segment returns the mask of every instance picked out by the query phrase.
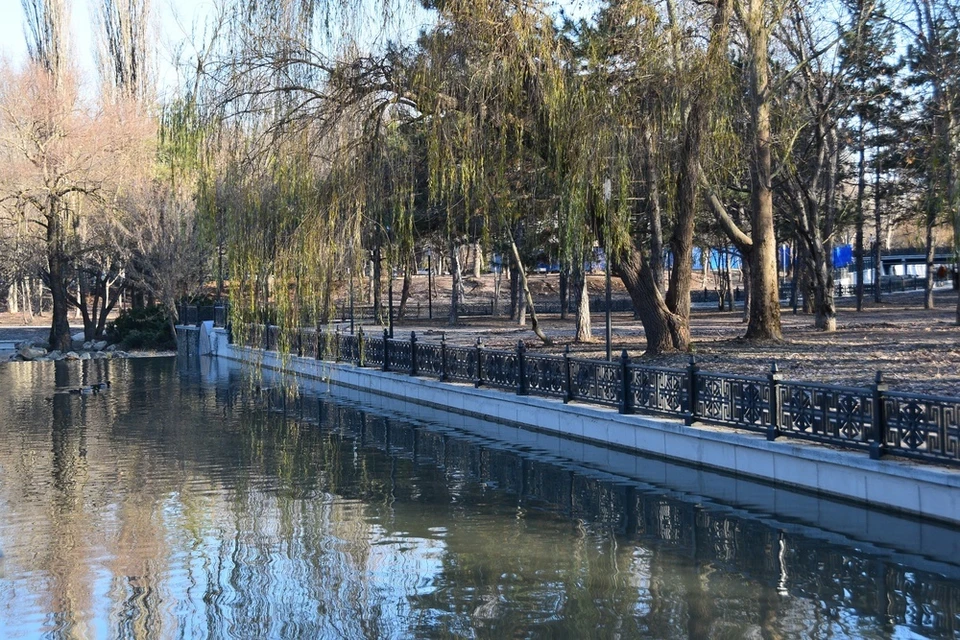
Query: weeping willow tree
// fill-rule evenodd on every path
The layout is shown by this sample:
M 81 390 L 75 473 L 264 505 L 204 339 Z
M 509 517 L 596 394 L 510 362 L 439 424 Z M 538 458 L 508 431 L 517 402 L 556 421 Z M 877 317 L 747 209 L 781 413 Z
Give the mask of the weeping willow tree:
M 551 4 L 516 0 L 446 0 L 428 3 L 436 20 L 412 48 L 388 47 L 382 55 L 361 54 L 354 44 L 316 42 L 318 16 L 312 3 L 274 2 L 235 5 L 227 28 L 229 45 L 212 70 L 222 126 L 218 153 L 223 163 L 212 190 L 229 229 L 229 257 L 235 326 L 272 322 L 288 329 L 328 317 L 346 273 L 356 273 L 371 255 L 375 296 L 380 290 L 381 265 L 408 265 L 417 243 L 428 236 L 446 245 L 453 278 L 450 323 L 457 322 L 459 246 L 480 237 L 506 248 L 520 274 L 525 272 L 517 234 L 557 224 L 564 264 L 581 266 L 599 243 L 630 294 L 653 354 L 689 346 L 689 280 L 699 189 L 699 170 L 722 72 L 731 11 L 729 0 L 677 18 L 675 9 L 642 2 L 618 2 L 602 16 L 592 45 L 582 29 L 561 31 Z M 669 224 L 674 267 L 668 289 L 660 281 L 662 244 L 661 207 Z M 708 24 L 707 46 L 681 41 L 681 21 Z M 535 333 L 546 343 L 528 287 L 521 278 Z M 585 327 L 590 307 L 580 304 L 578 326 Z

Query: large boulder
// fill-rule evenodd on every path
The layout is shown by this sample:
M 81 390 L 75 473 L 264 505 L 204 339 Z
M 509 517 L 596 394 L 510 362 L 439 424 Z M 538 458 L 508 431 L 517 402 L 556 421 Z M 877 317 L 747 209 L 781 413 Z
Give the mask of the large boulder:
M 94 341 L 91 346 L 91 349 L 98 352 L 103 351 L 107 346 L 107 341 Z
M 47 355 L 47 350 L 43 348 L 30 345 L 25 345 L 18 348 L 17 354 L 26 361 L 32 361 Z
M 73 351 L 72 351 L 65 353 L 63 359 L 68 360 L 78 360 L 81 358 L 80 357 L 77 352 Z
M 85 351 L 79 354 L 79 359 L 82 360 L 89 360 L 91 359 L 91 355 L 90 353 Z

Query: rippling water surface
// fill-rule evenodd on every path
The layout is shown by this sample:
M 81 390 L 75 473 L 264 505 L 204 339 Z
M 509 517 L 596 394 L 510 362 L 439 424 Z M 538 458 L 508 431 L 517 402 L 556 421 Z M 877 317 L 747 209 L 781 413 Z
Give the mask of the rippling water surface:
M 171 359 L 0 364 L 0 637 L 159 638 L 397 638 L 462 637 L 821 638 L 954 637 L 960 627 L 960 571 L 955 530 L 904 523 L 905 544 L 855 539 L 805 524 L 804 516 L 771 515 L 596 471 L 569 460 L 480 438 L 448 427 L 370 411 L 325 395 L 284 399 L 280 393 L 258 392 L 236 371 L 212 379 Z M 71 394 L 68 390 L 110 379 L 112 387 L 97 395 Z

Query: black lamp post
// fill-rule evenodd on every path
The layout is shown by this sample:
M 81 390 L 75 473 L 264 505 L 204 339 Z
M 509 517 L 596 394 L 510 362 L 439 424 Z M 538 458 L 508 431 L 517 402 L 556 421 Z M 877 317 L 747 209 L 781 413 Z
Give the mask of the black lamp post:
M 611 258 L 609 248 L 609 233 L 606 234 L 604 251 L 605 253 L 605 331 L 606 357 L 608 361 L 612 361 L 612 332 L 611 309 L 612 290 L 611 281 Z M 608 206 L 611 198 L 612 185 L 610 179 L 605 179 L 603 187 L 603 193 L 606 206 Z
M 432 248 L 427 247 L 428 269 L 428 317 L 431 321 L 433 317 L 432 308 Z
M 393 306 L 393 286 L 394 276 L 393 269 L 394 267 L 392 257 L 388 264 L 389 273 L 388 282 L 388 333 L 391 340 L 394 336 L 394 332 L 393 315 L 394 311 Z M 391 255 L 393 250 L 393 237 L 391 228 L 389 225 L 386 227 Z

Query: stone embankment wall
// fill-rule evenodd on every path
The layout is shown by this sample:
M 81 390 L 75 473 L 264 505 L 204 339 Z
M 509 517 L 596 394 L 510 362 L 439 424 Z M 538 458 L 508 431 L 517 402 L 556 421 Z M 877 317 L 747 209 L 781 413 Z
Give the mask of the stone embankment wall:
M 517 428 L 559 436 L 570 441 L 601 445 L 609 450 L 611 459 L 627 452 L 656 457 L 851 502 L 960 525 L 960 473 L 953 469 L 901 460 L 873 460 L 862 452 L 843 451 L 809 442 L 769 441 L 761 435 L 702 425 L 686 426 L 681 421 L 638 415 L 620 415 L 616 410 L 514 394 L 342 364 L 295 357 L 282 358 L 276 353 L 228 344 L 225 333 L 216 328 L 202 339 L 197 328 L 180 328 L 192 353 L 208 351 L 217 356 L 276 370 L 284 369 L 310 379 L 324 381 L 332 385 Z

